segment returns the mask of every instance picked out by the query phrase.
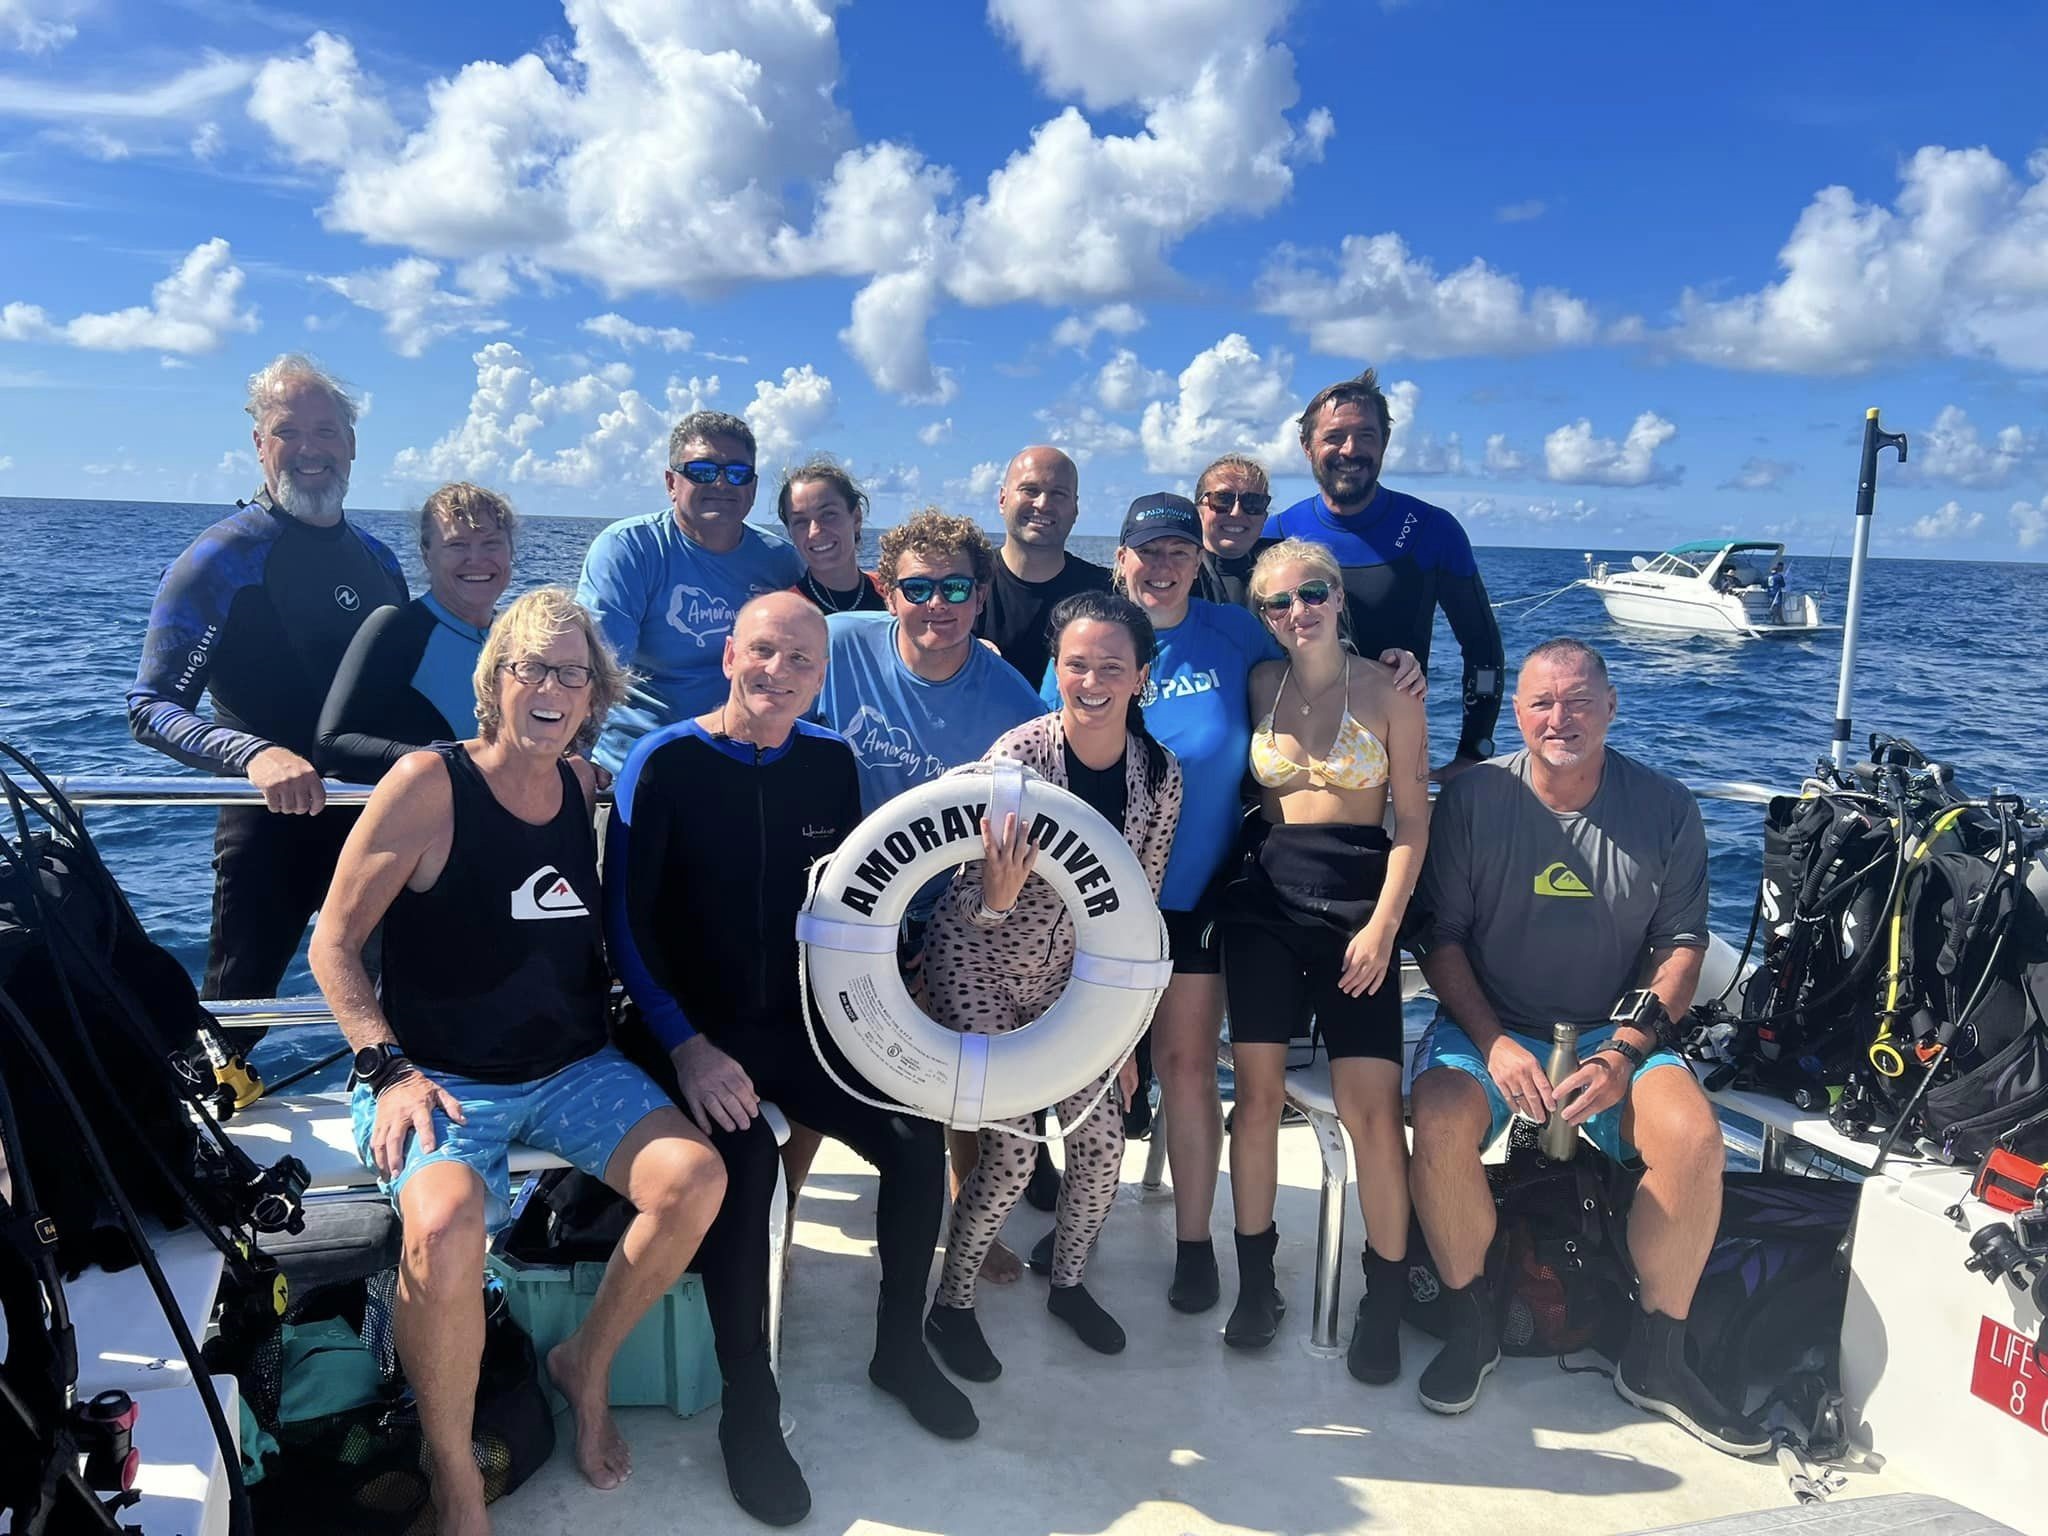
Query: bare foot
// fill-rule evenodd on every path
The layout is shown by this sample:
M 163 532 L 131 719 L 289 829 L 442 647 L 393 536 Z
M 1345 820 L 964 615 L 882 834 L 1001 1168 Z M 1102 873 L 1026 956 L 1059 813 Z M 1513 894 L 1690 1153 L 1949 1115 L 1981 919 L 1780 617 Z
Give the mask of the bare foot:
M 981 1266 L 980 1279 L 999 1285 L 1013 1284 L 1019 1280 L 1023 1272 L 1023 1265 L 1017 1254 L 999 1239 L 992 1244 Z
M 546 1365 L 550 1379 L 570 1405 L 575 1420 L 576 1458 L 578 1467 L 592 1487 L 607 1491 L 617 1487 L 631 1475 L 630 1450 L 614 1419 L 608 1403 L 608 1373 L 593 1380 L 591 1372 L 584 1366 L 573 1335 L 548 1353 Z

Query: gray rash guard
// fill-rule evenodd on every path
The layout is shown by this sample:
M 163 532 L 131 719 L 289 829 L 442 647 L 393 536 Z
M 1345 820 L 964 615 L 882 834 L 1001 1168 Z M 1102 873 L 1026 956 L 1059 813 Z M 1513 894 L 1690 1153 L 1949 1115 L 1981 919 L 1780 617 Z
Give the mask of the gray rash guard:
M 1697 803 L 1685 785 L 1607 747 L 1601 784 L 1591 803 L 1576 813 L 1556 814 L 1539 800 L 1530 784 L 1527 749 L 1474 767 L 1446 785 L 1436 802 L 1419 894 L 1432 920 L 1434 944 L 1456 943 L 1465 950 L 1485 995 L 1506 1028 L 1547 1040 L 1553 1022 L 1604 1022 L 1619 996 L 1638 983 L 1645 957 L 1658 947 L 1706 947 L 1708 896 L 1707 843 Z

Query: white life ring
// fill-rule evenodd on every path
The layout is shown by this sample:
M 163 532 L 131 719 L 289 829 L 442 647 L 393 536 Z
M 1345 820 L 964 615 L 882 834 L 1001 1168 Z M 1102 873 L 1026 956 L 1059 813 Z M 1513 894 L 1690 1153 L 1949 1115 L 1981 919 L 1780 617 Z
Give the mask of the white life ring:
M 1136 1046 L 1172 973 L 1166 931 L 1144 871 L 1122 835 L 1085 802 L 1015 762 L 971 763 L 903 793 L 867 817 L 817 870 L 796 930 L 810 990 L 832 1039 L 859 1074 L 908 1109 L 964 1130 L 1015 1118 L 1058 1104 L 1103 1076 Z M 899 922 L 914 894 L 932 878 L 982 856 L 981 820 L 1000 827 L 1012 811 L 1041 850 L 1033 871 L 1061 895 L 1076 927 L 1076 952 L 1070 980 L 1048 1013 L 998 1037 L 957 1032 L 929 1018 L 909 997 L 896 962 Z

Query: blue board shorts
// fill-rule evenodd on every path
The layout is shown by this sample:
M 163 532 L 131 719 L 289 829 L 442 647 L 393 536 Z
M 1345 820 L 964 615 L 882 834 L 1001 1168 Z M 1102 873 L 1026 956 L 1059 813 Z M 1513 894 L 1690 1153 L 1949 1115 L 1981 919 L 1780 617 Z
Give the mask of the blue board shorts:
M 377 1181 L 395 1207 L 405 1183 L 423 1166 L 453 1161 L 473 1169 L 485 1187 L 487 1229 L 494 1230 L 510 1218 L 509 1147 L 517 1141 L 551 1153 L 589 1175 L 602 1179 L 614 1153 L 634 1126 L 654 1110 L 672 1107 L 671 1098 L 615 1047 L 608 1045 L 544 1078 L 517 1084 L 486 1083 L 454 1074 L 431 1072 L 426 1074 L 460 1102 L 467 1124 L 455 1124 L 438 1108 L 432 1112 L 436 1147 L 425 1153 L 417 1136 L 408 1134 L 406 1161 L 395 1179 Z M 351 1123 L 356 1150 L 365 1166 L 375 1171 L 369 1145 L 376 1118 L 376 1096 L 360 1082 L 351 1093 Z
M 1480 1144 L 1482 1150 L 1493 1143 L 1507 1127 L 1512 1111 L 1491 1076 L 1480 1052 L 1462 1029 L 1440 1011 L 1427 1028 L 1416 1048 L 1414 1072 L 1416 1076 L 1433 1067 L 1449 1067 L 1475 1078 L 1485 1093 L 1490 1115 L 1489 1129 Z M 1638 1150 L 1624 1141 L 1621 1127 L 1626 1098 L 1583 1123 L 1581 1128 L 1600 1149 L 1618 1163 L 1631 1164 L 1639 1160 Z M 1631 1087 L 1649 1072 L 1665 1068 L 1691 1070 L 1682 1057 L 1662 1048 L 1650 1052 L 1631 1077 Z M 1620 1027 L 1610 1024 L 1582 1030 L 1578 1050 L 1582 1061 Z M 1548 1058 L 1545 1043 L 1519 1034 L 1514 1037 L 1537 1057 L 1539 1065 Z

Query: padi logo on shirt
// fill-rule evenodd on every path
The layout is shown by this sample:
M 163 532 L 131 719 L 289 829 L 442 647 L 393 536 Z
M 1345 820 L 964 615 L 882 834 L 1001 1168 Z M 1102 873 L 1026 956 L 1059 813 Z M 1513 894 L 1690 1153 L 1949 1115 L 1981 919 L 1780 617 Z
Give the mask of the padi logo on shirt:
M 553 865 L 542 867 L 512 890 L 510 915 L 515 920 L 544 920 L 589 916 L 589 909 L 565 877 Z
M 334 588 L 334 596 L 338 606 L 347 612 L 356 612 L 361 604 L 361 598 L 354 588 L 344 583 Z
M 1534 893 L 1540 896 L 1590 899 L 1593 893 L 1579 876 L 1560 860 L 1550 864 L 1535 877 L 1533 884 Z
M 701 648 L 722 642 L 733 626 L 736 611 L 729 601 L 694 585 L 679 583 L 673 588 L 666 615 L 666 622 L 677 631 L 690 637 Z
M 1214 668 L 1203 670 L 1191 670 L 1178 672 L 1162 680 L 1148 678 L 1139 698 L 1140 707 L 1145 708 L 1164 700 L 1192 697 L 1220 689 L 1220 673 Z
M 903 771 L 914 781 L 932 778 L 945 771 L 947 764 L 918 748 L 909 731 L 894 725 L 872 705 L 863 704 L 841 730 L 863 767 Z

